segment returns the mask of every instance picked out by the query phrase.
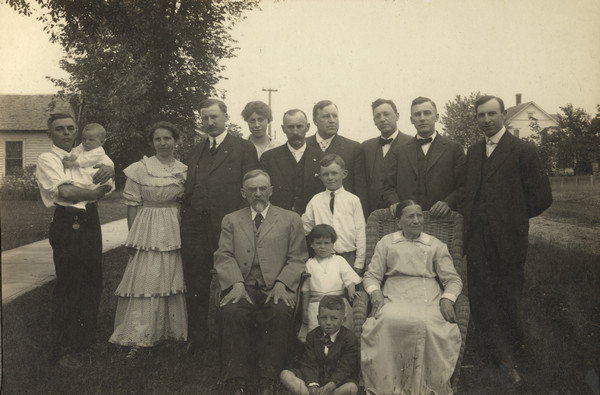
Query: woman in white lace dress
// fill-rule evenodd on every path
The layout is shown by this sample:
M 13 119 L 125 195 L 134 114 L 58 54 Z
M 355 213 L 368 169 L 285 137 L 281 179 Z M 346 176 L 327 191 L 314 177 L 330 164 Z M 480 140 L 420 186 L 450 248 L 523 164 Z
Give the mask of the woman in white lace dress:
M 185 300 L 185 289 L 180 251 L 181 245 L 179 227 L 179 203 L 183 193 L 187 167 L 173 157 L 173 153 L 179 133 L 174 125 L 166 122 L 158 122 L 149 129 L 148 139 L 156 151 L 156 155 L 132 164 L 124 170 L 127 179 L 122 198 L 127 206 L 129 233 L 125 244 L 129 251 L 129 260 L 122 279 L 115 293 L 118 299 L 113 333 L 109 342 L 132 347 L 127 357 L 133 357 L 141 347 L 151 347 L 165 340 L 187 341 L 187 316 Z

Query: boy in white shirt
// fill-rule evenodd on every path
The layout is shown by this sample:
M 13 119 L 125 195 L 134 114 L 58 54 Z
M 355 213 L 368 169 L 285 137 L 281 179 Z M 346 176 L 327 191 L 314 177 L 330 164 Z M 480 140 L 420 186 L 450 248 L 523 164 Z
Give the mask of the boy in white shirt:
M 365 221 L 360 200 L 357 196 L 345 190 L 342 184 L 348 173 L 343 160 L 338 154 L 327 154 L 320 160 L 320 177 L 325 186 L 326 190 L 317 194 L 310 200 L 302 217 L 305 234 L 307 236 L 316 224 L 327 224 L 333 227 L 337 233 L 338 237 L 334 245 L 335 253 L 344 257 L 360 276 L 364 271 L 364 266 L 366 246 Z
M 114 164 L 111 159 L 107 156 L 102 146 L 106 139 L 106 130 L 100 124 L 94 123 L 90 123 L 85 126 L 82 132 L 82 143 L 78 146 L 72 149 L 70 156 L 64 158 L 62 162 L 65 168 L 66 175 L 74 181 L 73 185 L 81 188 L 90 189 L 95 189 L 102 185 L 107 185 L 111 187 L 109 193 L 115 190 L 114 180 L 110 179 L 106 183 L 98 185 L 92 182 L 93 175 L 97 172 L 98 168 L 94 168 L 94 166 L 102 164 L 112 167 L 114 170 Z M 85 200 L 72 205 L 75 207 L 84 210 L 87 203 Z

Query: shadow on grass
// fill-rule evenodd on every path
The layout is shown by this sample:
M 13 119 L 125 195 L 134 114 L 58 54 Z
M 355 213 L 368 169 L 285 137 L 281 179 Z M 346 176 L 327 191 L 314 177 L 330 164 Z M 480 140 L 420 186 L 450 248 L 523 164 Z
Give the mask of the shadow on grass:
M 50 305 L 53 282 L 24 295 L 3 307 L 3 394 L 41 393 L 60 394 L 80 393 L 181 394 L 218 394 L 218 355 L 214 345 L 203 354 L 192 356 L 181 354 L 181 348 L 174 344 L 168 344 L 153 351 L 151 355 L 129 362 L 125 357 L 127 349 L 107 343 L 112 331 L 116 300 L 112 293 L 120 280 L 127 261 L 126 250 L 119 248 L 104 255 L 104 288 L 99 315 L 98 342 L 89 350 L 78 356 L 83 363 L 83 368 L 70 370 L 48 365 Z M 527 393 L 593 393 L 585 378 L 598 374 L 600 363 L 600 307 L 597 302 L 600 298 L 600 267 L 597 256 L 574 250 L 565 250 L 544 242 L 536 242 L 530 246 L 522 306 L 524 328 L 526 335 L 526 359 L 520 369 L 524 384 L 518 389 L 486 388 L 478 379 L 482 367 L 475 348 L 472 332 L 467 340 L 467 348 L 459 387 L 460 393 L 489 394 L 514 392 Z

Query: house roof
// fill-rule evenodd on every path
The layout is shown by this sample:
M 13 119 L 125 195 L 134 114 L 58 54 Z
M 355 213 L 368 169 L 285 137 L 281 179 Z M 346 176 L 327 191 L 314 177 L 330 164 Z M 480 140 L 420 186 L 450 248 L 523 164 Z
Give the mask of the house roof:
M 52 95 L 0 95 L 0 130 L 47 130 L 47 119 L 51 113 L 66 113 L 74 115 L 74 111 L 69 103 Z M 51 111 L 50 105 L 54 101 L 57 103 Z
M 558 124 L 558 117 L 549 114 L 545 111 L 538 105 L 532 101 L 530 102 L 522 103 L 522 104 L 508 108 L 506 110 L 506 120 L 507 122 L 514 118 L 527 108 L 527 107 L 532 106 L 534 107 L 549 118 Z

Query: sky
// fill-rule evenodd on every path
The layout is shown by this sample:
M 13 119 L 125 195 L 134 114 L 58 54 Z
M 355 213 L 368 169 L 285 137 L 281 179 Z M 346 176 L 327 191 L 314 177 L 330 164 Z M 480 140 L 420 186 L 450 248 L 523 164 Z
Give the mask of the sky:
M 379 135 L 372 121 L 371 102 L 380 97 L 394 100 L 400 113 L 399 129 L 410 134 L 416 133 L 409 121 L 410 102 L 416 97 L 425 96 L 435 100 L 441 115 L 446 103 L 459 95 L 465 96 L 477 91 L 502 97 L 508 107 L 515 104 L 515 95 L 521 92 L 523 102 L 534 101 L 549 113 L 558 113 L 560 106 L 570 103 L 594 115 L 600 100 L 600 0 L 453 0 L 263 0 L 259 8 L 247 13 L 245 20 L 234 27 L 232 34 L 237 41 L 237 57 L 224 61 L 226 78 L 216 86 L 225 97 L 231 120 L 243 127 L 244 134 L 248 136 L 248 129 L 240 115 L 245 104 L 253 99 L 268 102 L 267 88 L 277 89 L 272 95 L 273 131 L 277 140 L 286 140 L 280 128 L 282 113 L 291 108 L 300 108 L 310 115 L 315 102 L 327 98 L 337 104 L 340 117 L 340 134 L 359 141 Z M 0 8 L 0 94 L 55 93 L 55 89 L 45 76 L 66 77 L 57 65 L 62 55 L 60 47 L 49 43 L 42 24 L 34 19 L 19 16 L 3 3 Z M 310 135 L 317 130 L 311 124 Z

